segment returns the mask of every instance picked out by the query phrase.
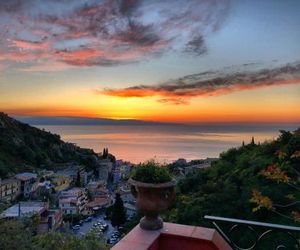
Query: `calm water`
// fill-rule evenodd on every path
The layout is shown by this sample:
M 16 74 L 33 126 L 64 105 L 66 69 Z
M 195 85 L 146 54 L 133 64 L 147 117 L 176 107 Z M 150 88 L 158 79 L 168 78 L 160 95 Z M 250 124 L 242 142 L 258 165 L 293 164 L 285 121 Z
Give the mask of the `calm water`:
M 141 162 L 153 158 L 162 162 L 169 162 L 181 158 L 185 158 L 189 160 L 210 157 L 218 157 L 221 152 L 230 148 L 241 145 L 242 141 L 249 142 L 254 135 L 256 141 L 262 142 L 266 140 L 270 140 L 277 137 L 279 133 L 278 129 L 294 130 L 297 126 L 278 125 L 254 127 L 254 126 L 243 127 L 237 126 L 206 125 L 196 126 L 162 126 L 158 125 L 154 126 L 121 126 L 37 126 L 53 133 L 59 134 L 64 141 L 75 143 L 80 147 L 91 148 L 100 153 L 104 147 L 108 147 L 110 152 L 115 155 L 117 159 L 128 160 L 135 163 Z

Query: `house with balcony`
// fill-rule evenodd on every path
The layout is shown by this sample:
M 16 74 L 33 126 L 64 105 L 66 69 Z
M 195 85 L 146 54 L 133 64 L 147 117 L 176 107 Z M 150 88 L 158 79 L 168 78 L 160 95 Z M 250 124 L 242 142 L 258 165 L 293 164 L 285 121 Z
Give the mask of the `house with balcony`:
M 16 199 L 21 193 L 21 181 L 15 178 L 11 178 L 7 179 L 0 179 L 0 201 L 12 201 Z
M 79 214 L 83 213 L 85 209 L 88 202 L 87 191 L 85 188 L 74 188 L 64 191 L 63 190 L 59 196 L 59 208 L 61 209 L 64 214 Z
M 32 193 L 34 193 L 38 186 L 38 179 L 37 174 L 26 172 L 15 175 L 17 176 L 14 177 L 21 182 L 21 193 L 25 198 L 29 198 L 30 197 Z
M 46 233 L 49 232 L 53 232 L 58 231 L 62 224 L 63 220 L 63 214 L 61 209 L 48 209 L 43 215 L 40 220 L 38 227 L 38 234 Z

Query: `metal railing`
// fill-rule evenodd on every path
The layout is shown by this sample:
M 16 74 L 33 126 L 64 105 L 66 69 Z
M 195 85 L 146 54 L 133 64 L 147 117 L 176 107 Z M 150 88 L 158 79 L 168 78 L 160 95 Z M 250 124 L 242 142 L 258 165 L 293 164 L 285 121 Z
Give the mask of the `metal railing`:
M 233 249 L 238 250 L 270 249 L 270 250 L 274 249 L 278 250 L 285 249 L 290 249 L 288 250 L 296 249 L 300 250 L 300 227 L 288 226 L 276 224 L 265 223 L 254 221 L 242 220 L 238 219 L 210 216 L 205 215 L 204 218 L 211 221 L 213 225 L 218 232 L 227 242 Z M 239 239 L 243 238 L 244 242 L 240 243 Z

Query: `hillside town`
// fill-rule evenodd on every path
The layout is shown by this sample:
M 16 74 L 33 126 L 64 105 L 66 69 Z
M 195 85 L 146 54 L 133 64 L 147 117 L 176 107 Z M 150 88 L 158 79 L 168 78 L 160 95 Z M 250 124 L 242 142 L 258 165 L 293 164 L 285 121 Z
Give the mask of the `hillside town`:
M 19 173 L 10 178 L 0 179 L 0 204 L 2 212 L 0 214 L 0 220 L 20 219 L 22 220 L 35 217 L 38 221 L 37 230 L 37 234 L 59 231 L 61 232 L 70 231 L 79 236 L 83 236 L 92 230 L 97 233 L 99 237 L 104 237 L 108 243 L 114 244 L 119 241 L 120 234 L 118 230 L 120 226 L 112 223 L 106 212 L 114 205 L 116 195 L 119 194 L 126 212 L 126 221 L 130 220 L 137 213 L 135 204 L 136 202 L 130 190 L 130 186 L 127 182 L 134 164 L 121 160 L 113 160 L 108 157 L 108 149 L 104 149 L 102 155 L 100 154 L 98 168 L 94 171 L 87 171 L 85 166 L 72 163 L 64 164 L 55 170 L 41 170 L 34 172 L 25 172 Z M 212 162 L 216 160 L 215 158 L 206 158 L 208 159 L 188 162 L 184 159 L 179 159 L 170 164 L 179 179 L 200 169 L 209 167 Z
M 93 226 L 99 224 L 99 233 L 107 238 L 109 237 L 103 231 L 113 231 L 114 228 L 107 218 L 106 222 L 100 223 L 96 218 L 104 218 L 106 209 L 113 205 L 116 193 L 120 194 L 122 200 L 127 213 L 127 219 L 129 219 L 136 213 L 134 197 L 131 195 L 129 187 L 127 183 L 133 164 L 121 160 L 113 161 L 107 158 L 102 160 L 100 157 L 99 166 L 95 171 L 86 171 L 85 166 L 71 163 L 63 165 L 57 171 L 49 170 L 42 170 L 35 172 L 25 172 L 19 173 L 10 178 L 0 179 L 0 207 L 4 210 L 0 214 L 0 219 L 4 220 L 32 218 L 34 216 L 38 218 L 37 234 L 41 234 L 52 231 L 58 231 L 71 230 L 75 233 L 78 233 L 81 225 L 85 222 L 94 222 Z M 92 227 L 79 235 L 87 233 Z M 108 228 L 112 230 L 105 230 Z

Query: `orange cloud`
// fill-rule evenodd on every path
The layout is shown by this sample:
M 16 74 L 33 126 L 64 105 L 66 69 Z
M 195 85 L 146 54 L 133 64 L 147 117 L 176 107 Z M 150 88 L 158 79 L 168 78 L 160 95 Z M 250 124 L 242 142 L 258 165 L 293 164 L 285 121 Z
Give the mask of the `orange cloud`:
M 137 97 L 158 96 L 163 98 L 157 101 L 163 103 L 186 104 L 189 98 L 201 96 L 215 96 L 224 95 L 232 92 L 255 89 L 259 88 L 279 85 L 300 84 L 300 63 L 295 63 L 293 64 L 289 64 L 276 68 L 249 72 L 249 71 L 227 74 L 229 73 L 224 74 L 223 72 L 209 72 L 186 76 L 178 79 L 163 83 L 159 85 L 148 86 L 142 85 L 119 89 L 110 89 L 98 90 L 97 93 L 110 96 L 123 97 Z
M 13 40 L 11 46 L 16 47 L 20 49 L 29 50 L 38 50 L 49 49 L 50 47 L 50 43 L 48 42 L 35 42 L 31 41 L 21 40 L 15 39 L 17 40 Z

